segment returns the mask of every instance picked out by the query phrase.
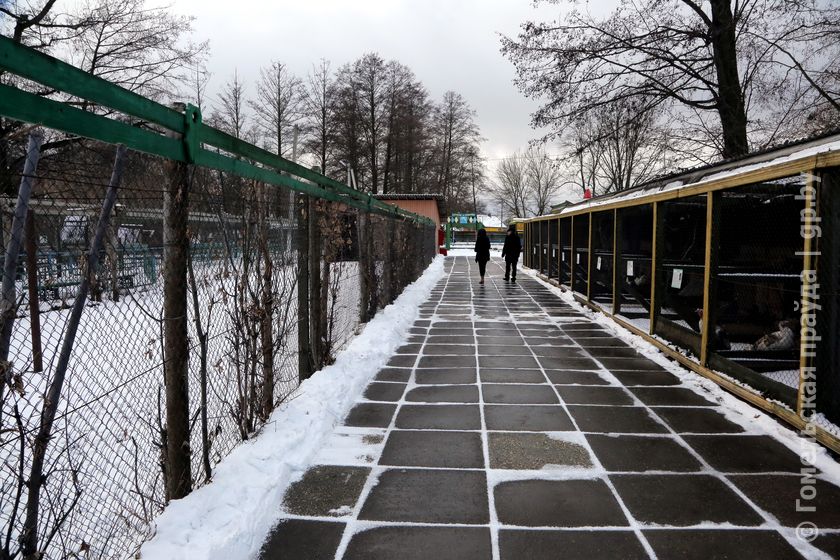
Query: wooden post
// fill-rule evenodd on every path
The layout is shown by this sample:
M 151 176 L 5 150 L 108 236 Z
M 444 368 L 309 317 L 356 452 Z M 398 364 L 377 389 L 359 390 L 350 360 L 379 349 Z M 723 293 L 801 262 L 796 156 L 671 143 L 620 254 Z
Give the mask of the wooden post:
M 562 283 L 562 256 L 563 252 L 562 237 L 562 232 L 561 223 L 562 219 L 558 216 L 557 223 L 557 247 L 558 249 L 556 257 L 557 263 L 557 279 L 558 285 Z
M 819 187 L 818 176 L 813 172 L 809 172 L 804 191 L 805 212 L 803 216 L 800 230 L 803 236 L 803 249 L 802 253 L 803 265 L 801 278 L 800 303 L 800 313 L 807 316 L 813 316 L 817 311 L 812 307 L 818 300 L 812 296 L 812 292 L 820 288 L 813 288 L 820 249 L 819 240 L 816 236 L 816 219 Z M 796 406 L 797 415 L 801 418 L 806 418 L 804 402 L 806 395 L 805 384 L 809 376 L 809 368 L 813 362 L 816 341 L 813 336 L 814 328 L 809 328 L 808 321 L 800 320 L 800 341 L 799 356 L 800 362 Z M 818 301 L 822 305 L 831 305 L 832 302 Z M 813 408 L 808 412 L 817 412 Z M 822 286 L 817 281 L 816 286 Z
M 593 259 L 592 242 L 592 233 L 594 213 L 590 212 L 588 215 L 588 222 L 589 227 L 588 238 L 587 272 L 587 291 L 586 295 L 587 301 L 591 302 L 592 282 L 592 263 Z
M 703 310 L 703 316 L 701 334 L 701 349 L 700 364 L 708 367 L 709 354 L 714 337 L 714 331 L 716 323 L 717 307 L 717 271 L 718 257 L 720 210 L 721 192 L 707 192 L 706 241 Z
M 575 216 L 571 216 L 570 219 L 570 273 L 569 288 L 574 293 L 575 279 Z
M 35 217 L 31 207 L 27 212 L 26 233 L 26 264 L 28 287 L 28 299 L 30 318 L 30 325 L 33 368 L 33 372 L 43 372 L 43 358 L 40 319 L 40 309 L 38 289 L 37 246 L 37 234 L 34 221 Z
M 167 450 L 166 489 L 168 499 L 179 499 L 190 493 L 192 486 L 190 451 L 190 421 L 188 379 L 189 352 L 187 298 L 188 254 L 189 250 L 188 227 L 190 170 L 186 163 L 167 159 L 165 166 L 167 178 L 163 200 L 163 310 L 164 344 L 164 378 L 166 393 L 166 418 Z M 175 104 L 174 109 L 184 111 L 183 104 Z M 181 138 L 179 134 L 170 131 L 169 137 Z
M 653 240 L 651 270 L 651 292 L 650 296 L 651 300 L 649 322 L 649 334 L 655 334 L 656 323 L 660 314 L 666 288 L 663 268 L 664 228 L 667 203 L 653 202 Z
M 621 249 L 621 244 L 619 238 L 621 233 L 620 220 L 620 215 L 618 209 L 614 209 L 613 232 L 613 297 L 612 314 L 616 315 L 620 312 L 621 302 L 621 287 L 619 270 Z

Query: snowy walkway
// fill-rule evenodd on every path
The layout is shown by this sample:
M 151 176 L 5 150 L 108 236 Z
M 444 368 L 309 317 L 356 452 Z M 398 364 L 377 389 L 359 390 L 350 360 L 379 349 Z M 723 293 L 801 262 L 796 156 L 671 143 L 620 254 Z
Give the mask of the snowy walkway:
M 800 458 L 771 437 L 749 433 L 717 412 L 722 407 L 680 384 L 679 379 L 585 318 L 532 278 L 522 275 L 515 286 L 502 282 L 499 265 L 489 265 L 490 281 L 481 288 L 472 259 L 462 257 L 446 259 L 447 274 L 425 305 L 408 341 L 379 373 L 303 478 L 289 489 L 282 505 L 283 518 L 264 545 L 261 559 L 418 560 L 680 558 L 827 558 L 795 535 L 793 528 L 805 520 L 818 524 L 823 535 L 813 544 L 840 558 L 840 487 L 818 480 L 815 514 L 796 514 L 795 507 L 800 489 Z

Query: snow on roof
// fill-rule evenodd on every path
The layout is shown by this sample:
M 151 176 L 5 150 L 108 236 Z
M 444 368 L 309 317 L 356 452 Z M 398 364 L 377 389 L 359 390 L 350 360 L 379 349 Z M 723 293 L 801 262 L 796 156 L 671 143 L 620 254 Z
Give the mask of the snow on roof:
M 488 215 L 478 215 L 478 221 L 482 223 L 486 227 L 499 228 L 503 227 L 502 221 L 499 217 Z

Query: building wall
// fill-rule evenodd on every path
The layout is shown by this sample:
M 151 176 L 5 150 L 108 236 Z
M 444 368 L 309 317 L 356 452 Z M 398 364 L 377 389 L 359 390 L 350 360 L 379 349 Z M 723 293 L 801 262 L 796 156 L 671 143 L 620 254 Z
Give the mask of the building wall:
M 430 218 L 435 221 L 436 231 L 440 228 L 441 222 L 441 218 L 438 207 L 438 203 L 435 199 L 417 200 L 391 200 L 380 196 L 380 200 L 408 211 Z

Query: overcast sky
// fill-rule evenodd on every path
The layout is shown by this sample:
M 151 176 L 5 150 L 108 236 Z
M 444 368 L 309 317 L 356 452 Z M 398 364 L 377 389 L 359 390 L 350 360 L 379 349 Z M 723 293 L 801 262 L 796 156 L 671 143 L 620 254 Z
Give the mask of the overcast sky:
M 499 33 L 515 35 L 521 23 L 529 19 L 555 19 L 560 8 L 550 5 L 534 8 L 530 0 L 283 0 L 272 2 L 261 0 L 212 1 L 204 0 L 174 0 L 171 7 L 177 12 L 194 16 L 195 39 L 210 39 L 211 47 L 209 66 L 213 75 L 207 91 L 212 97 L 236 69 L 252 90 L 260 67 L 275 59 L 284 63 L 299 76 L 305 76 L 312 64 L 322 58 L 330 60 L 334 69 L 369 52 L 377 52 L 385 59 L 395 59 L 411 68 L 436 100 L 446 91 L 455 90 L 465 96 L 477 113 L 477 119 L 484 137 L 483 152 L 491 167 L 495 160 L 527 146 L 528 141 L 541 135 L 529 127 L 530 115 L 537 104 L 524 98 L 513 84 L 514 68 L 500 53 Z

